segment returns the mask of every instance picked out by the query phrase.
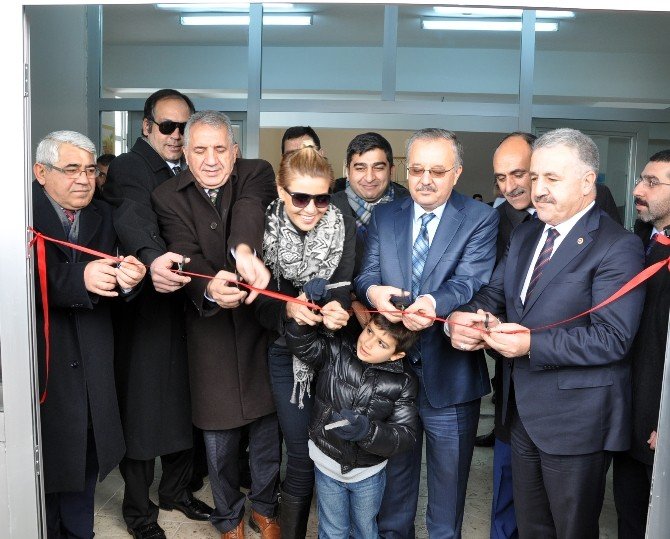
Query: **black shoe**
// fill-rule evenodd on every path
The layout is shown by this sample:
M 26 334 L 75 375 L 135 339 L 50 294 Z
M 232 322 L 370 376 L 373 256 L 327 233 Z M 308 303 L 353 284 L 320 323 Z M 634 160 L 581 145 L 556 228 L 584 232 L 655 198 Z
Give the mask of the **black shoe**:
M 489 433 L 484 435 L 477 436 L 475 439 L 475 446 L 480 447 L 493 447 L 495 443 L 495 435 L 493 430 Z
M 192 493 L 194 493 L 198 491 L 203 488 L 204 484 L 204 482 L 203 477 L 198 476 L 194 475 L 191 480 L 187 488 Z
M 183 502 L 177 503 L 160 501 L 159 504 L 160 509 L 171 511 L 171 510 L 175 509 L 183 513 L 187 517 L 192 520 L 204 521 L 208 520 L 214 509 L 203 502 L 191 496 Z
M 136 539 L 167 539 L 164 531 L 157 522 L 152 522 L 147 524 L 140 526 L 136 528 L 127 528 L 128 533 Z

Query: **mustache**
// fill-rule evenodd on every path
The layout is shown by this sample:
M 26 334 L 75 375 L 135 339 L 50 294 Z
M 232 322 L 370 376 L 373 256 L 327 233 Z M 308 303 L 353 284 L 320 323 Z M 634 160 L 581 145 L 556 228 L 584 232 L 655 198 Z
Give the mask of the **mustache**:
M 416 192 L 436 192 L 437 190 L 436 186 L 430 185 L 418 185 L 415 189 Z
M 555 204 L 555 199 L 552 197 L 548 195 L 540 195 L 533 198 L 534 202 L 538 203 L 542 203 Z
M 507 196 L 512 196 L 512 197 L 520 195 L 526 192 L 526 189 L 522 187 L 517 187 L 512 191 L 508 193 L 507 192 Z
M 636 205 L 644 206 L 648 207 L 648 203 L 637 197 L 635 197 L 634 201 Z

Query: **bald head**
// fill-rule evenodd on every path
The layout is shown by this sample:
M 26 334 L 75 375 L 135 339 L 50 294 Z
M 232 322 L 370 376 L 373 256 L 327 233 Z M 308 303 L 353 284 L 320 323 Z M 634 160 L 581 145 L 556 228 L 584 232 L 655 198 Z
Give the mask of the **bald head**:
M 529 171 L 532 149 L 530 145 L 521 135 L 506 138 L 497 148 L 493 157 L 494 178 L 503 196 L 516 210 L 524 210 L 532 205 L 531 198 L 531 184 Z

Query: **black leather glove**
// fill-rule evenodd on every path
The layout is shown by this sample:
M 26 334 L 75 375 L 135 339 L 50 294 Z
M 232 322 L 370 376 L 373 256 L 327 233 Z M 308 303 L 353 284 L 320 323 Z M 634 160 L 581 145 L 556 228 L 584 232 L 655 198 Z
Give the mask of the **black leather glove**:
M 310 302 L 315 303 L 322 301 L 328 301 L 331 296 L 330 290 L 325 289 L 328 282 L 325 278 L 315 277 L 303 285 L 303 291 Z
M 348 420 L 350 424 L 334 429 L 333 428 L 335 435 L 342 439 L 352 441 L 359 441 L 365 438 L 369 430 L 369 419 L 363 415 L 355 412 L 352 410 L 344 409 L 339 412 L 333 412 L 331 417 L 333 421 L 338 421 L 342 419 Z

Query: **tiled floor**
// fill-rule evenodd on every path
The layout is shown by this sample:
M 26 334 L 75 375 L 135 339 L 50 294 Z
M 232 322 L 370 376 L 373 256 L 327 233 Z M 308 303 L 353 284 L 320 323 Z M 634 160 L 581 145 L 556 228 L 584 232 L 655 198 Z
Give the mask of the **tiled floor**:
M 485 539 L 489 537 L 489 520 L 492 491 L 491 479 L 492 461 L 492 450 L 487 448 L 475 448 L 468 487 L 463 529 L 463 538 L 468 539 Z M 123 481 L 119 473 L 115 471 L 107 477 L 103 483 L 99 484 L 96 492 L 95 519 L 96 538 L 129 537 L 121 515 L 121 505 L 123 493 Z M 219 538 L 220 534 L 208 523 L 190 521 L 178 511 L 167 512 L 160 510 L 159 523 L 165 530 L 168 538 Z M 600 538 L 616 539 L 616 515 L 613 504 L 610 469 L 604 505 L 600 521 L 601 529 Z M 416 520 L 417 538 L 426 538 L 425 516 L 427 497 L 424 468 L 422 478 L 418 512 Z M 493 420 L 493 407 L 488 396 L 482 400 L 482 404 L 479 433 L 490 432 Z M 308 529 L 308 539 L 316 538 L 316 505 L 313 506 Z M 206 480 L 204 487 L 195 496 L 213 506 L 211 491 Z M 157 502 L 156 492 L 160 470 L 157 470 L 157 477 L 151 497 Z M 248 538 L 260 537 L 247 526 L 245 531 Z

